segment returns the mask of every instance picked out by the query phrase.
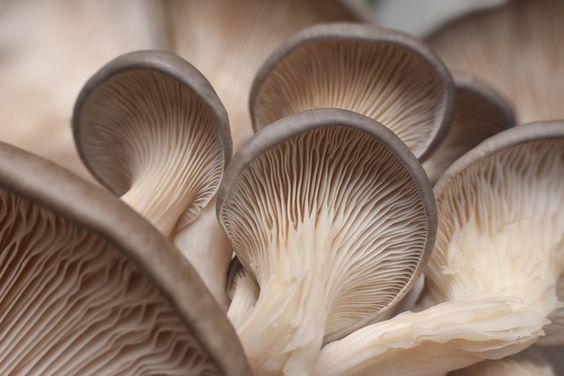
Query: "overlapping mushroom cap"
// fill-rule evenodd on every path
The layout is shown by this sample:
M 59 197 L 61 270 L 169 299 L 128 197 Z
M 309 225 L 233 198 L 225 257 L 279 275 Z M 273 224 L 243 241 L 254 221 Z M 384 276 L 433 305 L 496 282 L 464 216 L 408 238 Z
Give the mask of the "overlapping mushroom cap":
M 557 0 L 512 0 L 497 9 L 467 14 L 453 21 L 428 37 L 427 41 L 452 70 L 478 77 L 510 99 L 515 108 L 520 123 L 564 118 L 564 110 L 561 99 L 564 95 L 564 48 L 561 42 L 564 37 L 564 24 L 561 17 L 564 12 L 564 2 Z
M 259 129 L 286 116 L 306 110 L 320 108 L 339 108 L 353 111 L 375 119 L 389 128 L 421 159 L 427 158 L 444 136 L 451 118 L 454 89 L 450 75 L 440 60 L 424 45 L 408 35 L 367 25 L 355 24 L 325 24 L 306 29 L 293 37 L 272 54 L 258 72 L 253 85 L 250 98 L 250 110 L 254 128 Z
M 219 193 L 218 217 L 243 265 L 258 283 L 260 290 L 257 302 L 240 321 L 234 322 L 254 370 L 259 374 L 298 374 L 310 372 L 325 336 L 326 341 L 341 337 L 372 320 L 378 314 L 394 306 L 414 282 L 433 244 L 435 227 L 434 204 L 429 182 L 415 157 L 391 131 L 369 118 L 344 110 L 325 110 L 309 111 L 285 118 L 258 132 L 240 150 L 230 165 Z
M 357 18 L 344 6 L 345 2 L 336 0 L 204 0 L 176 0 L 166 2 L 169 18 L 171 46 L 173 51 L 189 61 L 209 79 L 228 111 L 235 148 L 243 144 L 252 133 L 251 123 L 247 108 L 247 101 L 252 82 L 257 70 L 268 55 L 289 37 L 304 28 L 323 22 L 351 22 Z
M 564 122 L 546 122 L 520 126 L 498 134 L 473 149 L 451 166 L 435 186 L 439 224 L 436 245 L 426 269 L 426 289 L 420 312 L 403 314 L 386 321 L 362 328 L 340 341 L 329 344 L 322 351 L 316 371 L 320 375 L 370 375 L 375 368 L 382 375 L 434 375 L 468 366 L 485 359 L 499 359 L 520 351 L 541 338 L 556 343 L 563 340 L 561 325 L 562 307 L 560 286 L 564 268 L 564 157 Z
M 0 144 L 0 304 L 0 324 L 2 331 L 0 338 L 0 374 L 53 375 L 161 374 L 174 375 L 250 375 L 246 359 L 233 329 L 225 316 L 191 267 L 158 231 L 112 195 L 83 181 L 62 168 L 6 144 Z
M 487 85 L 472 77 L 461 75 L 454 75 L 456 91 L 453 120 L 445 139 L 427 161 L 422 164 L 432 183 L 435 183 L 451 164 L 465 153 L 486 139 L 502 131 L 515 125 L 515 117 L 511 107 L 504 98 Z
M 106 65 L 86 83 L 76 103 L 73 119 L 73 128 L 76 145 L 83 160 L 90 170 L 105 186 L 118 195 L 144 216 L 165 234 L 169 235 L 184 228 L 195 219 L 216 193 L 226 165 L 231 155 L 231 142 L 227 115 L 221 103 L 206 79 L 188 63 L 173 55 L 162 52 L 146 51 L 122 55 Z
M 497 360 L 485 361 L 471 367 L 450 373 L 449 376 L 557 376 L 553 368 L 537 349 L 532 348 L 525 351 L 503 359 Z

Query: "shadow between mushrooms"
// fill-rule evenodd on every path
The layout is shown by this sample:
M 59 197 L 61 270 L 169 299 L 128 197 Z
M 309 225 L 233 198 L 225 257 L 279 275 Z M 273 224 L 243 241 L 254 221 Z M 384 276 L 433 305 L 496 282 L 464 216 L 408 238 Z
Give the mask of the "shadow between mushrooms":
M 57 166 L 6 144 L 0 144 L 0 281 L 0 323 L 2 330 L 0 341 L 0 374 L 53 375 L 144 375 L 155 374 L 178 375 L 250 375 L 249 369 L 242 349 L 232 327 L 193 269 L 158 231 L 117 199 Z
M 241 315 L 229 315 L 240 337 L 253 369 L 259 375 L 280 374 L 295 375 L 311 373 L 323 341 L 339 338 L 364 325 L 397 304 L 416 280 L 433 244 L 436 222 L 432 192 L 424 172 L 414 156 L 392 132 L 372 119 L 344 110 L 327 109 L 308 111 L 285 118 L 259 131 L 242 147 L 229 166 L 219 194 L 218 217 L 231 242 L 234 251 L 247 271 L 258 284 L 260 291 L 256 303 Z
M 427 173 L 431 182 L 435 183 L 453 162 L 465 153 L 486 139 L 498 133 L 515 125 L 515 117 L 510 105 L 497 93 L 485 84 L 474 78 L 462 75 L 454 75 L 456 91 L 453 120 L 445 139 L 427 161 L 423 162 L 423 167 Z
M 319 108 L 339 108 L 357 112 L 380 122 L 393 131 L 412 151 L 419 159 L 426 159 L 444 137 L 451 120 L 454 88 L 450 74 L 440 60 L 422 43 L 405 34 L 368 25 L 339 23 L 314 26 L 299 33 L 288 40 L 270 56 L 260 69 L 253 83 L 250 98 L 250 110 L 254 129 L 260 129 L 277 120 L 302 111 Z
M 329 344 L 322 350 L 315 375 L 371 375 L 375 368 L 380 375 L 434 375 L 469 366 L 485 359 L 499 359 L 519 352 L 541 338 L 562 343 L 562 303 L 558 298 L 564 267 L 564 168 L 564 122 L 541 122 L 509 129 L 487 140 L 466 154 L 451 166 L 435 186 L 439 224 L 435 248 L 426 268 L 426 288 L 419 312 L 405 313 L 383 322 L 364 327 L 341 340 Z
M 76 103 L 73 119 L 73 130 L 76 144 L 82 159 L 98 180 L 151 222 L 164 234 L 172 238 L 185 255 L 192 263 L 220 303 L 225 304 L 224 288 L 226 272 L 231 255 L 227 240 L 222 233 L 215 216 L 215 195 L 223 176 L 224 169 L 231 156 L 231 141 L 227 114 L 208 81 L 186 61 L 168 53 L 153 51 L 139 51 L 120 56 L 103 67 L 86 83 Z

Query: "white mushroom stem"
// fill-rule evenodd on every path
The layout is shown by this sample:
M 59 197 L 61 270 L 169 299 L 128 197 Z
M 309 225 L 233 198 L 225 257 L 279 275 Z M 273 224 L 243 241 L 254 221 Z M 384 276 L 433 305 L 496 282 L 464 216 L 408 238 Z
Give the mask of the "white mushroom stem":
M 177 233 L 173 237 L 173 241 L 175 245 L 190 262 L 196 270 L 218 303 L 226 309 L 228 304 L 225 290 L 226 282 L 226 275 L 232 253 L 230 244 L 222 229 L 217 221 L 215 199 L 213 199 L 202 211 L 197 219 L 193 222 L 185 229 Z
M 465 369 L 449 373 L 449 376 L 557 376 L 552 366 L 542 355 L 537 349 L 532 348 L 523 352 L 503 359 L 486 361 Z

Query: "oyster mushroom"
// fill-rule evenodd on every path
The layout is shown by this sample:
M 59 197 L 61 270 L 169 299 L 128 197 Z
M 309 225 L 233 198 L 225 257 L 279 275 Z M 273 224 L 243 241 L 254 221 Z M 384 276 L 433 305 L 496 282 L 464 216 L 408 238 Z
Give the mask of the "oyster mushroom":
M 426 159 L 444 136 L 451 119 L 454 88 L 450 75 L 444 66 L 426 46 L 408 35 L 367 25 L 355 24 L 328 24 L 315 26 L 298 33 L 272 54 L 260 69 L 253 84 L 250 97 L 250 110 L 254 129 L 260 129 L 277 120 L 292 114 L 315 108 L 340 108 L 356 112 L 374 119 L 391 129 L 413 152 L 419 159 Z
M 511 107 L 506 100 L 489 87 L 474 78 L 461 75 L 455 75 L 456 95 L 453 120 L 446 137 L 429 159 L 422 164 L 432 183 L 436 182 L 441 175 L 455 160 L 484 140 L 496 134 L 515 125 L 515 118 Z
M 557 376 L 551 364 L 542 355 L 539 351 L 533 348 L 509 357 L 503 359 L 490 361 L 485 361 L 468 368 L 450 373 L 449 376 Z
M 285 118 L 257 132 L 239 151 L 228 168 L 218 196 L 218 217 L 242 265 L 258 284 L 260 290 L 257 301 L 245 315 L 234 317 L 229 313 L 256 374 L 264 375 L 284 373 L 289 375 L 310 374 L 323 342 L 339 338 L 364 325 L 395 306 L 415 282 L 434 242 L 435 222 L 434 201 L 429 183 L 422 168 L 413 155 L 391 131 L 371 119 L 346 110 L 326 109 L 308 111 Z
M 321 22 L 352 21 L 357 20 L 357 14 L 349 11 L 344 2 L 333 0 L 204 0 L 177 0 L 166 2 L 170 27 L 171 47 L 173 51 L 194 64 L 210 81 L 225 105 L 230 117 L 235 150 L 252 134 L 251 122 L 249 118 L 247 100 L 252 81 L 259 66 L 275 48 L 287 38 L 304 28 Z
M 509 98 L 517 112 L 517 116 L 520 123 L 564 118 L 564 110 L 561 99 L 564 95 L 564 47 L 561 41 L 564 37 L 564 23 L 561 18 L 564 13 L 564 2 L 557 0 L 511 0 L 504 6 L 488 11 L 470 13 L 453 21 L 430 36 L 427 40 L 452 70 L 477 77 L 501 92 L 505 97 Z
M 482 360 L 503 358 L 523 350 L 545 334 L 543 329 L 549 322 L 550 315 L 559 314 L 562 304 L 558 299 L 557 282 L 564 272 L 564 209 L 564 122 L 545 122 L 516 127 L 492 137 L 470 151 L 451 166 L 435 186 L 439 224 L 436 244 L 425 273 L 427 287 L 418 313 L 407 312 L 383 322 L 367 326 L 338 341 L 329 344 L 321 351 L 315 375 L 367 375 L 377 368 L 379 375 L 436 375 L 472 365 Z
M 0 324 L 2 331 L 0 338 L 0 373 L 4 375 L 98 375 L 119 374 L 130 375 L 153 374 L 180 375 L 250 375 L 243 351 L 232 327 L 195 272 L 176 250 L 156 229 L 112 195 L 86 182 L 60 167 L 7 144 L 0 144 L 0 281 Z
M 75 140 L 80 156 L 94 176 L 103 184 L 151 222 L 164 234 L 173 238 L 177 237 L 179 247 L 196 268 L 220 302 L 224 301 L 225 274 L 231 255 L 215 217 L 214 197 L 223 176 L 224 169 L 231 156 L 231 141 L 227 114 L 208 81 L 194 68 L 182 59 L 168 53 L 153 51 L 139 51 L 120 56 L 103 67 L 86 83 L 76 102 L 72 125 Z M 194 223 L 203 211 L 204 216 Z
M 0 139 L 32 152 L 59 164 L 88 179 L 92 178 L 78 157 L 68 127 L 69 113 L 81 85 L 97 67 L 119 54 L 136 49 L 162 49 L 167 47 L 164 24 L 160 23 L 163 13 L 158 3 L 151 0 L 98 1 L 82 0 L 59 0 L 53 1 L 33 0 L 3 1 L 0 9 L 0 122 L 6 125 L 0 128 Z

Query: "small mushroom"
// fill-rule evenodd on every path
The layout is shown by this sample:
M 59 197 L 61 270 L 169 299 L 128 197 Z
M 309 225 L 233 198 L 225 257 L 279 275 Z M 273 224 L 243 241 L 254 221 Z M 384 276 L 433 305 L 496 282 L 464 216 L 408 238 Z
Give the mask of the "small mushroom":
M 246 313 L 235 318 L 229 312 L 255 373 L 262 375 L 283 373 L 290 375 L 307 374 L 311 372 L 323 342 L 339 338 L 366 324 L 395 307 L 415 282 L 434 242 L 435 223 L 434 201 L 429 183 L 418 161 L 397 136 L 376 121 L 349 111 L 334 109 L 305 111 L 280 120 L 256 133 L 238 152 L 228 168 L 218 196 L 218 217 L 241 263 L 260 289 L 256 303 Z
M 215 215 L 215 195 L 221 181 L 225 167 L 231 156 L 231 143 L 228 118 L 223 106 L 207 80 L 187 62 L 171 54 L 154 51 L 141 51 L 120 56 L 103 67 L 86 83 L 76 102 L 73 119 L 73 131 L 79 154 L 92 173 L 105 186 L 115 193 L 152 223 L 164 234 L 170 236 L 194 266 L 220 303 L 227 304 L 224 293 L 225 273 L 232 254 L 228 243 L 217 222 Z
M 260 69 L 253 83 L 250 99 L 250 110 L 254 129 L 260 129 L 277 120 L 302 111 L 319 108 L 340 108 L 356 112 L 374 119 L 388 127 L 421 159 L 427 158 L 445 135 L 451 120 L 454 88 L 450 74 L 440 60 L 425 46 L 414 38 L 402 33 L 378 28 L 370 25 L 340 23 L 314 26 L 299 33 L 290 39 L 270 56 Z
M 564 122 L 543 122 L 516 127 L 495 135 L 467 153 L 451 166 L 434 187 L 439 221 L 436 245 L 425 271 L 425 293 L 418 313 L 407 312 L 386 321 L 367 326 L 338 341 L 329 344 L 323 348 L 314 375 L 370 375 L 377 369 L 379 375 L 435 375 L 469 366 L 483 360 L 498 359 L 517 353 L 541 338 L 551 316 L 560 312 L 563 303 L 558 298 L 558 282 L 564 272 Z
M 564 118 L 564 107 L 561 100 L 564 96 L 564 46 L 562 42 L 564 35 L 564 23 L 561 18 L 564 13 L 564 3 L 560 0 L 511 0 L 504 6 L 491 10 L 467 14 L 451 22 L 426 39 L 452 70 L 479 78 L 509 98 L 517 112 L 519 123 Z
M 139 375 L 150 374 L 183 375 L 235 375 L 248 376 L 250 372 L 243 350 L 230 323 L 189 264 L 155 228 L 111 194 L 86 182 L 62 168 L 33 155 L 6 144 L 0 144 L 0 304 L 0 375 Z
M 485 84 L 474 78 L 462 75 L 454 75 L 456 94 L 453 120 L 446 137 L 429 159 L 422 164 L 433 184 L 451 164 L 465 153 L 486 139 L 498 133 L 515 125 L 515 116 L 510 106 L 505 99 Z
M 327 0 L 204 0 L 176 0 L 166 2 L 169 19 L 171 42 L 173 51 L 189 61 L 209 79 L 229 113 L 235 150 L 252 134 L 251 123 L 248 112 L 247 100 L 252 81 L 259 66 L 275 48 L 287 38 L 304 28 L 321 22 L 352 21 L 356 20 L 358 15 L 348 9 L 345 1 Z
M 485 361 L 471 367 L 466 368 L 462 370 L 449 373 L 449 376 L 555 376 L 557 375 L 548 360 L 536 349 L 532 348 L 512 356 L 498 360 Z

